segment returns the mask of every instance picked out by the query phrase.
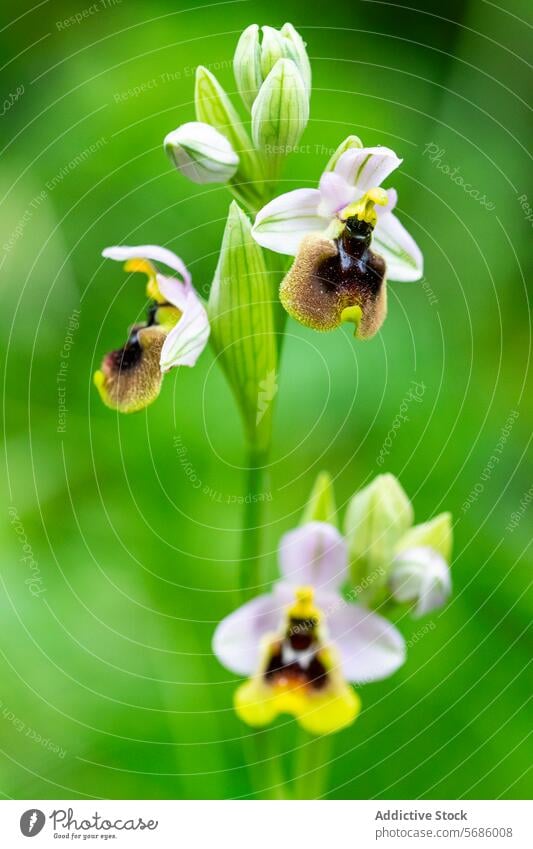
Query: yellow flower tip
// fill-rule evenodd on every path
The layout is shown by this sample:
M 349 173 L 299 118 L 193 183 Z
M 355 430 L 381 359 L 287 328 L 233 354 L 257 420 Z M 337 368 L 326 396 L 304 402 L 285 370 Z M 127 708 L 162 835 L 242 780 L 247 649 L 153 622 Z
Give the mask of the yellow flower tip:
M 375 227 L 377 220 L 377 215 L 375 209 L 375 205 L 385 206 L 388 202 L 388 196 L 386 191 L 381 188 L 377 187 L 368 191 L 357 201 L 350 204 L 341 211 L 340 216 L 343 221 L 355 217 L 362 221 L 368 223 L 371 227 Z
M 337 732 L 351 725 L 360 713 L 361 701 L 358 695 L 348 684 L 344 683 L 332 690 L 325 693 L 308 694 L 307 690 L 303 685 L 276 687 L 272 688 L 255 678 L 240 685 L 234 695 L 234 705 L 237 716 L 249 726 L 257 728 L 271 724 L 280 714 L 287 714 L 293 716 L 303 729 L 314 735 L 323 735 Z
M 103 372 L 100 369 L 94 372 L 93 378 L 93 382 L 99 393 L 102 401 L 107 405 L 107 396 L 105 390 L 105 377 Z
M 293 605 L 289 608 L 288 613 L 289 618 L 293 618 L 305 620 L 314 620 L 318 621 L 320 613 L 313 603 L 314 593 L 313 588 L 309 586 L 296 588 L 295 595 L 296 600 Z
M 160 291 L 157 282 L 157 273 L 155 268 L 150 261 L 142 258 L 134 258 L 126 261 L 124 265 L 124 270 L 131 273 L 138 272 L 146 274 L 148 278 L 146 288 L 146 292 L 147 296 L 158 303 L 165 303 L 166 300 Z
M 361 322 L 362 316 L 362 310 L 360 306 L 355 305 L 344 308 L 342 311 L 341 314 L 341 320 L 343 323 L 347 323 L 351 322 L 355 325 L 354 330 L 354 336 L 358 336 L 357 335 L 358 328 Z
M 348 685 L 344 685 L 340 692 L 316 697 L 312 704 L 307 704 L 307 710 L 297 718 L 300 726 L 313 735 L 323 735 L 337 732 L 349 726 L 355 721 L 361 710 L 361 700 L 355 691 Z

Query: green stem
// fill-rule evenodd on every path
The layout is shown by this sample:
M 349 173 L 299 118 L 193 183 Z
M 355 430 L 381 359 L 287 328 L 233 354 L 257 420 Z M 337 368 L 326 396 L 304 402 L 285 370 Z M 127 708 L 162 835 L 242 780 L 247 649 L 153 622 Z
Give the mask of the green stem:
M 259 799 L 284 799 L 291 798 L 290 785 L 284 774 L 280 752 L 278 735 L 275 730 L 266 729 L 253 732 L 248 744 L 249 752 L 249 759 L 254 795 Z
M 266 455 L 250 447 L 247 462 L 247 484 L 245 494 L 244 512 L 242 534 L 239 585 L 240 592 L 245 600 L 259 594 L 263 579 L 261 564 L 262 525 L 262 512 L 266 497 L 267 472 L 265 467 Z
M 298 743 L 299 747 L 295 754 L 295 766 L 293 780 L 295 798 L 300 800 L 305 799 L 319 799 L 325 791 L 328 774 L 329 761 L 331 754 L 331 738 L 327 736 L 316 738 L 302 731 Z

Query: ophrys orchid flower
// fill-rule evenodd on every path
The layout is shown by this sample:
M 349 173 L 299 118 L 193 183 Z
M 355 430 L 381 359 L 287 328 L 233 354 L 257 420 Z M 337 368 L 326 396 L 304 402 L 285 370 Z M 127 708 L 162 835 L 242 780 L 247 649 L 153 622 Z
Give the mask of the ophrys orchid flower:
M 327 330 L 337 327 L 343 320 L 356 323 L 356 335 L 363 338 L 375 335 L 386 315 L 386 280 L 415 281 L 423 275 L 423 259 L 419 248 L 394 213 L 398 196 L 394 189 L 383 190 L 380 185 L 402 162 L 391 149 L 384 147 L 367 148 L 351 146 L 339 155 L 322 175 L 318 189 L 297 189 L 274 199 L 258 213 L 253 229 L 254 238 L 264 247 L 277 252 L 295 256 L 295 262 L 281 285 L 280 298 L 287 311 L 300 322 L 317 330 Z
M 348 682 L 363 683 L 384 678 L 392 674 L 405 661 L 405 643 L 397 629 L 385 619 L 359 605 L 346 602 L 339 591 L 347 578 L 347 546 L 339 531 L 329 523 L 312 521 L 286 534 L 281 541 L 279 552 L 281 578 L 270 593 L 261 595 L 245 604 L 221 622 L 215 633 L 213 643 L 214 652 L 223 665 L 238 675 L 252 676 L 235 691 L 234 705 L 238 716 L 249 725 L 259 727 L 269 724 L 281 713 L 292 714 L 309 733 L 322 734 L 337 731 L 353 722 L 360 711 L 360 699 Z
M 146 321 L 132 326 L 125 346 L 104 356 L 101 368 L 94 374 L 94 381 L 105 404 L 122 412 L 132 412 L 142 409 L 154 401 L 159 394 L 164 373 L 179 365 L 193 366 L 206 346 L 210 332 L 207 314 L 201 299 L 193 287 L 190 273 L 181 259 L 168 249 L 153 245 L 132 247 L 108 247 L 103 252 L 103 257 L 125 262 L 125 270 L 129 272 L 144 272 L 148 277 L 146 293 L 150 301 Z M 154 262 L 169 268 L 178 276 L 168 276 L 159 272 Z

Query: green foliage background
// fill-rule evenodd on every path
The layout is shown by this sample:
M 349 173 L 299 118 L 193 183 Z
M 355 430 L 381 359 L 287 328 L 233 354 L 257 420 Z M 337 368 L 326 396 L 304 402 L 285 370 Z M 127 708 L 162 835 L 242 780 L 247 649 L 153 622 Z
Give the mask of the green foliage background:
M 161 148 L 164 134 L 193 117 L 194 67 L 203 62 L 234 92 L 230 61 L 239 31 L 250 23 L 294 23 L 307 41 L 315 78 L 310 121 L 299 151 L 286 163 L 283 190 L 315 184 L 331 149 L 349 133 L 393 147 L 406 161 L 392 182 L 400 193 L 400 214 L 426 256 L 426 283 L 389 285 L 389 318 L 374 341 L 355 343 L 348 328 L 322 336 L 289 322 L 279 383 L 265 545 L 269 575 L 275 576 L 277 541 L 297 520 L 319 469 L 333 474 L 341 513 L 350 495 L 382 470 L 395 472 L 413 500 L 418 522 L 448 508 L 455 518 L 454 598 L 426 623 L 400 617 L 398 625 L 411 644 L 407 664 L 390 680 L 361 688 L 364 709 L 356 725 L 334 737 L 329 773 L 330 798 L 514 798 L 528 795 L 528 661 L 530 504 L 512 531 L 506 528 L 532 484 L 526 461 L 530 429 L 527 385 L 530 337 L 526 247 L 531 225 L 525 209 L 527 150 L 527 3 L 515 0 L 504 8 L 479 0 L 410 8 L 383 2 L 303 4 L 295 0 L 206 4 L 110 1 L 78 24 L 60 23 L 83 8 L 83 0 L 23 7 L 4 3 L 2 97 L 24 84 L 25 91 L 2 116 L 0 179 L 3 387 L 5 430 L 0 608 L 0 792 L 14 798 L 235 798 L 253 793 L 242 747 L 248 732 L 230 710 L 235 680 L 214 659 L 209 645 L 214 625 L 233 608 L 244 484 L 242 423 L 210 350 L 194 370 L 183 369 L 167 378 L 160 400 L 145 413 L 122 418 L 101 406 L 90 379 L 103 353 L 119 345 L 144 304 L 141 284 L 129 283 L 117 264 L 100 260 L 101 248 L 116 243 L 163 243 L 186 259 L 199 290 L 208 291 L 230 199 L 222 186 L 195 187 L 173 171 Z M 70 314 L 81 309 L 67 368 L 65 433 L 58 433 L 57 378 Z M 377 458 L 413 380 L 425 385 L 421 403 L 411 402 L 381 467 Z M 25 580 L 31 575 L 9 507 L 14 508 L 39 568 L 44 592 L 33 598 Z M 279 741 L 286 753 L 300 745 L 293 721 L 279 722 Z M 496 208 L 489 209 L 450 178 L 439 163 L 458 173 Z M 68 165 L 93 144 L 97 149 L 74 168 Z M 496 449 L 510 415 L 513 423 L 500 451 Z M 21 221 L 26 221 L 12 248 L 4 248 Z M 432 163 L 425 150 L 431 143 L 441 152 Z

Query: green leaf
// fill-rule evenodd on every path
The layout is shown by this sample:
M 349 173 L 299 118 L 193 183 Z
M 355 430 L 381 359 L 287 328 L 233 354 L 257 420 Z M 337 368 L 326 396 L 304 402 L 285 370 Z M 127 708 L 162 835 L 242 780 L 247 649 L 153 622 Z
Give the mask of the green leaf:
M 255 210 L 261 205 L 263 196 L 263 174 L 261 161 L 257 152 L 253 147 L 251 140 L 228 96 L 214 75 L 203 66 L 199 66 L 196 73 L 195 106 L 197 120 L 211 125 L 228 138 L 239 157 L 239 165 L 235 175 L 228 184 L 236 196 L 244 203 Z
M 329 473 L 325 471 L 321 471 L 318 475 L 314 485 L 307 505 L 303 514 L 301 524 L 314 521 L 326 522 L 337 526 L 336 515 L 336 506 L 334 492 L 333 482 Z
M 248 441 L 258 452 L 266 452 L 270 446 L 274 401 L 277 391 L 277 358 L 271 289 L 262 249 L 252 238 L 250 221 L 237 204 L 231 202 L 219 259 L 208 303 L 212 342 L 235 395 L 243 418 Z

